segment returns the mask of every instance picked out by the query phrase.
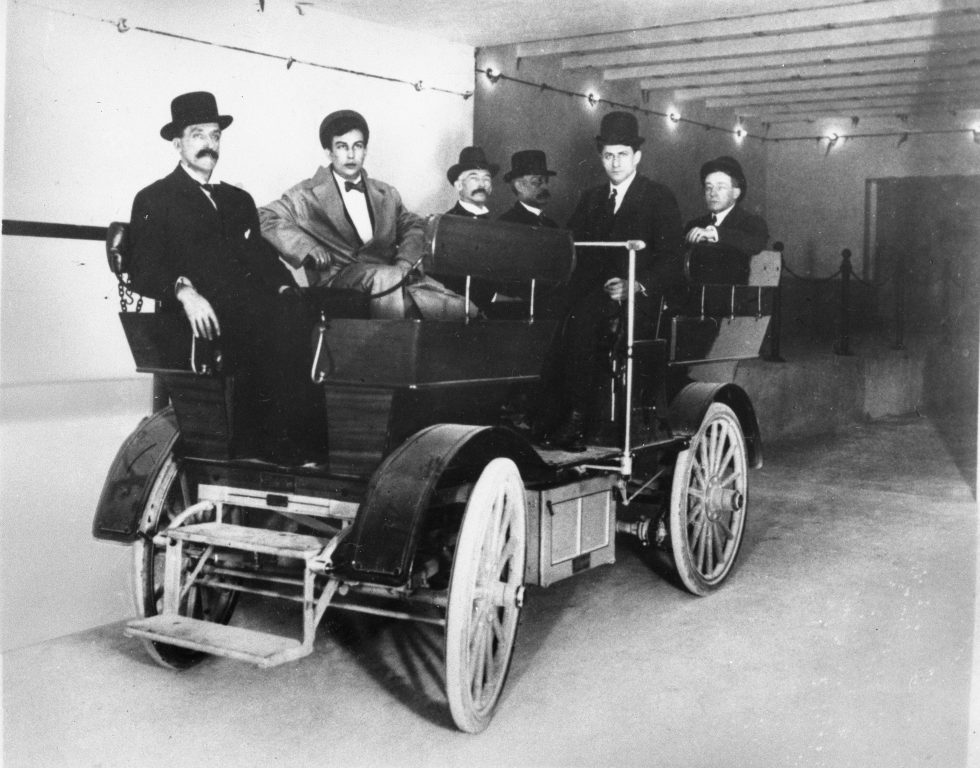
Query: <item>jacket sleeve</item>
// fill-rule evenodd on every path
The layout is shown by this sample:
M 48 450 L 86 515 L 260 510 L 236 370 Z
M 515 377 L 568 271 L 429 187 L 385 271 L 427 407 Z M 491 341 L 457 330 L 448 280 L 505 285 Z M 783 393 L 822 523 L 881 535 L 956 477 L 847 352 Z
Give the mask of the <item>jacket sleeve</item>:
M 168 211 L 166 205 L 147 190 L 142 190 L 134 200 L 130 220 L 130 255 L 131 265 L 130 278 L 134 289 L 144 296 L 159 300 L 166 300 L 173 297 L 173 291 L 177 278 L 181 276 L 179 266 L 173 259 L 174 250 L 169 242 Z
M 258 209 L 258 214 L 262 235 L 289 265 L 297 269 L 301 267 L 303 259 L 312 253 L 322 253 L 329 258 L 329 253 L 304 225 L 304 218 L 299 212 L 302 190 L 294 188 L 285 193 L 281 198 Z
M 259 216 L 253 199 L 246 193 L 247 204 L 246 215 L 248 222 L 246 229 L 249 233 L 247 240 L 249 252 L 250 267 L 267 287 L 277 290 L 282 286 L 295 286 L 296 282 L 292 274 L 280 259 L 278 254 L 268 241 L 260 233 L 260 225 Z
M 658 187 L 650 202 L 650 222 L 645 249 L 642 253 L 642 262 L 637 265 L 637 278 L 644 287 L 661 292 L 680 281 L 683 275 L 682 262 L 683 231 L 679 207 L 672 192 L 665 187 Z
M 723 245 L 739 251 L 748 256 L 756 254 L 765 248 L 768 244 L 769 236 L 767 225 L 762 217 L 752 214 L 745 213 L 744 217 L 738 222 L 738 227 L 725 227 L 725 221 L 718 228 L 718 242 Z
M 422 256 L 424 247 L 424 220 L 404 207 L 400 196 L 397 190 L 392 189 L 396 204 L 397 226 L 397 246 L 396 259 L 406 261 L 413 264 Z

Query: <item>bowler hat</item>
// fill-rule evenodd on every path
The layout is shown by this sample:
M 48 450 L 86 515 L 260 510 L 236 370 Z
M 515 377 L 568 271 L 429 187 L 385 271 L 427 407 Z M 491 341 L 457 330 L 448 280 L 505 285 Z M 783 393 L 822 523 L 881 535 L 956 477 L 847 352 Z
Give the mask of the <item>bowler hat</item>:
M 556 176 L 556 172 L 552 171 L 547 168 L 546 154 L 541 150 L 524 150 L 514 153 L 511 157 L 511 169 L 503 177 L 503 182 L 509 182 L 515 178 L 527 175 Z
M 328 114 L 320 124 L 319 135 L 321 146 L 325 149 L 330 148 L 333 137 L 342 136 L 352 130 L 361 130 L 366 144 L 369 138 L 369 130 L 365 118 L 359 113 L 353 110 L 340 110 Z
M 161 127 L 160 134 L 164 139 L 169 141 L 180 136 L 186 126 L 209 123 L 217 123 L 222 131 L 232 123 L 233 119 L 230 115 L 219 115 L 214 95 L 209 92 L 202 92 L 185 93 L 174 98 L 171 103 L 171 122 Z
M 730 156 L 721 156 L 707 162 L 701 167 L 700 174 L 702 185 L 707 176 L 715 172 L 722 172 L 730 176 L 734 185 L 738 187 L 741 191 L 741 197 L 744 198 L 747 192 L 747 184 L 745 176 L 741 167 L 737 160 Z
M 499 169 L 499 165 L 488 162 L 488 161 L 482 148 L 477 146 L 469 146 L 460 151 L 459 162 L 450 167 L 446 174 L 450 184 L 453 184 L 463 172 L 470 170 L 484 170 L 489 171 L 491 177 L 495 176 Z
M 600 126 L 600 134 L 596 137 L 596 141 L 599 146 L 612 145 L 626 145 L 637 148 L 646 140 L 638 135 L 638 123 L 636 117 L 631 113 L 616 111 L 603 116 Z

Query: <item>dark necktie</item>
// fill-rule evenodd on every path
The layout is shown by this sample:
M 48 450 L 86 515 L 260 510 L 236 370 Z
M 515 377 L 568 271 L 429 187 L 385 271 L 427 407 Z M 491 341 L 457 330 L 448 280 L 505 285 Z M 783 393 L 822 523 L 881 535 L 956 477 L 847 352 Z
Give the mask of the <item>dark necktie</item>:
M 617 190 L 613 187 L 607 200 L 607 204 L 606 208 L 609 215 L 611 218 L 615 213 L 615 207 L 617 195 Z
M 711 216 L 711 224 L 712 226 L 716 226 L 718 222 L 716 214 L 712 213 Z
M 210 195 L 214 192 L 214 185 L 209 183 L 201 183 L 200 186 L 202 189 Z
M 349 191 L 354 190 L 361 192 L 362 194 L 366 194 L 366 190 L 363 177 L 358 182 L 345 181 L 345 191 Z

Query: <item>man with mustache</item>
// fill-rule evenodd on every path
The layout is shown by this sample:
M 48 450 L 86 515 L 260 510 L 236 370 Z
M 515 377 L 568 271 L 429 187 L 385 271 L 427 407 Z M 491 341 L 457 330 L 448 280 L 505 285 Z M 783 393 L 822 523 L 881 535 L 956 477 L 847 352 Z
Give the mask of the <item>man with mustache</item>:
M 193 91 L 172 99 L 171 120 L 159 132 L 179 154 L 179 163 L 172 173 L 140 191 L 134 199 L 130 223 L 131 282 L 136 291 L 159 302 L 160 312 L 184 312 L 195 337 L 219 342 L 226 371 L 235 375 L 233 414 L 235 434 L 241 438 L 235 449 L 244 455 L 289 462 L 296 458 L 296 440 L 311 448 L 319 444 L 312 411 L 319 401 L 306 375 L 310 324 L 294 296 L 297 287 L 289 272 L 262 239 L 255 204 L 249 193 L 214 178 L 223 132 L 234 118 L 219 114 L 213 94 Z
M 447 173 L 448 182 L 455 187 L 458 198 L 457 202 L 446 214 L 482 219 L 489 218 L 490 214 L 487 203 L 492 192 L 492 179 L 499 170 L 499 166 L 488 161 L 482 148 L 475 146 L 463 148 L 459 156 L 459 162 L 450 167 Z
M 540 150 L 523 150 L 513 154 L 511 158 L 511 169 L 503 177 L 504 182 L 509 184 L 517 199 L 513 207 L 498 217 L 499 221 L 527 224 L 533 226 L 557 227 L 557 223 L 545 215 L 543 210 L 550 199 L 549 178 L 558 174 L 547 168 L 546 154 Z
M 300 182 L 285 192 L 281 198 L 259 209 L 262 234 L 291 266 L 304 268 L 309 285 L 357 290 L 370 295 L 370 313 L 372 318 L 397 319 L 410 316 L 412 308 L 402 289 L 410 272 L 422 256 L 424 233 L 424 220 L 404 207 L 397 189 L 370 176 L 364 169 L 370 133 L 365 117 L 353 110 L 339 110 L 327 115 L 319 127 L 319 138 L 330 164 L 319 168 L 312 178 Z M 441 296 L 438 285 L 431 281 L 433 295 Z

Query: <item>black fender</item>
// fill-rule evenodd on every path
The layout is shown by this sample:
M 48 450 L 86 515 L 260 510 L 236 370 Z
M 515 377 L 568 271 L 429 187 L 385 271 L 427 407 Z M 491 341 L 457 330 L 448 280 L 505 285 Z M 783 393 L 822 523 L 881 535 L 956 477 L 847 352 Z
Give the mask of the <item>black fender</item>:
M 753 405 L 746 391 L 734 383 L 718 383 L 696 382 L 687 385 L 678 393 L 670 403 L 668 410 L 668 422 L 671 433 L 676 436 L 692 436 L 697 432 L 710 405 L 715 402 L 723 403 L 732 409 L 738 418 L 745 438 L 749 467 L 754 468 L 761 468 L 763 463 L 763 455 L 760 429 Z
M 179 434 L 176 418 L 172 407 L 167 407 L 144 419 L 122 444 L 111 466 L 102 490 L 93 522 L 92 533 L 95 538 L 129 543 L 137 538 L 139 524 L 150 489 L 163 464 L 172 451 Z
M 351 580 L 361 580 L 397 586 L 408 583 L 425 514 L 438 483 L 448 471 L 461 482 L 472 481 L 492 458 L 504 456 L 513 459 L 523 473 L 546 469 L 546 465 L 522 436 L 506 428 L 438 423 L 416 433 L 385 458 L 371 477 L 364 501 L 350 530 L 331 558 L 337 572 Z

